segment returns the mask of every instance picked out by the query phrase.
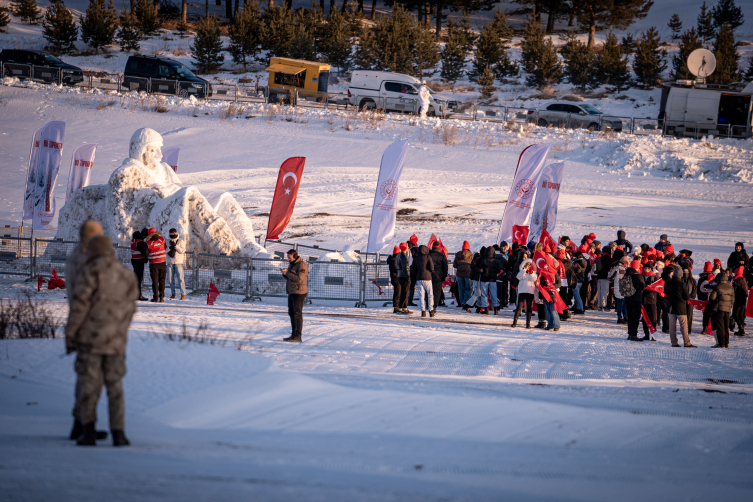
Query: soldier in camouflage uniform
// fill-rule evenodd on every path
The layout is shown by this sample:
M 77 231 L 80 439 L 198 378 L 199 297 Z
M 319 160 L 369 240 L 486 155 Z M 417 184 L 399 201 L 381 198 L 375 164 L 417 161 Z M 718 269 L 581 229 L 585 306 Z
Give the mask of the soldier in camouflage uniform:
M 110 428 L 115 446 L 125 446 L 129 444 L 124 432 L 124 397 L 121 379 L 126 373 L 125 356 L 128 329 L 136 307 L 136 301 L 139 295 L 137 282 L 133 272 L 121 264 L 116 258 L 111 240 L 105 236 L 98 236 L 88 240 L 83 249 L 87 257 L 80 272 L 77 276 L 75 288 L 71 293 L 69 315 L 65 331 L 67 353 L 78 351 L 75 367 L 80 388 L 79 405 L 79 417 L 83 425 L 83 433 L 76 443 L 83 446 L 96 444 L 96 409 L 103 384 L 107 387 L 109 408 Z

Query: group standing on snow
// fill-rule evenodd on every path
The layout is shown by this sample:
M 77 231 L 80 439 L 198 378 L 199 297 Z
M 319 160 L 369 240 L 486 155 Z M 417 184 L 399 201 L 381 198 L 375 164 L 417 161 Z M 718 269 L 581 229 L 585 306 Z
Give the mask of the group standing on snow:
M 678 328 L 684 347 L 694 347 L 690 339 L 696 310 L 702 310 L 701 333 L 716 335 L 716 347 L 728 348 L 731 329 L 738 336 L 745 336 L 745 319 L 749 285 L 753 285 L 753 265 L 742 243 L 738 241 L 724 268 L 721 260 L 706 262 L 698 279 L 694 278 L 692 251 L 684 249 L 677 251 L 664 234 L 653 247 L 646 244 L 634 246 L 620 229 L 616 239 L 603 246 L 593 233 L 583 236 L 579 246 L 567 236 L 560 237 L 559 243 L 497 244 L 472 252 L 467 240 L 453 258 L 454 275 L 448 275 L 448 255 L 440 241 L 434 239 L 430 246 L 419 245 L 416 235 L 395 247 L 388 261 L 393 289 L 393 313 L 410 316 L 409 306 L 420 307 L 422 317 L 437 315 L 437 306 L 446 306 L 442 285 L 449 284 L 457 306 L 470 313 L 498 315 L 501 309 L 514 308 L 512 327 L 516 327 L 525 310 L 525 327 L 559 331 L 562 322 L 588 311 L 616 311 L 616 323 L 626 325 L 629 341 L 653 341 L 652 333 L 659 328 L 670 335 L 672 346 L 679 347 Z M 554 266 L 555 272 L 543 274 L 532 260 L 537 252 L 544 253 Z M 537 316 L 537 325 L 531 326 L 534 310 Z M 414 303 L 416 288 L 419 293 L 418 304 Z M 637 334 L 642 327 L 643 337 Z

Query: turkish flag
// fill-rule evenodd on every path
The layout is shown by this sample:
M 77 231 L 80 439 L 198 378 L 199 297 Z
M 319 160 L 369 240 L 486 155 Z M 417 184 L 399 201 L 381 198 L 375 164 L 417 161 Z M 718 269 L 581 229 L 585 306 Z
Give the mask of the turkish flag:
M 654 283 L 647 286 L 646 290 L 658 293 L 661 297 L 666 297 L 666 293 L 665 295 L 664 291 L 665 282 L 662 278 Z
M 748 300 L 746 308 L 746 314 L 745 312 L 746 317 L 750 317 L 753 318 L 753 288 L 751 288 L 748 293 Z
M 650 333 L 652 334 L 656 333 L 656 329 L 651 322 L 646 311 L 644 306 L 641 306 L 641 309 L 642 317 Z
M 525 226 L 513 225 L 512 229 L 513 239 L 513 243 L 516 243 L 522 246 L 526 246 L 530 228 L 529 226 Z
M 554 294 L 554 305 L 555 311 L 561 314 L 568 308 L 566 304 L 562 299 L 557 290 L 558 289 L 555 289 Z
M 555 279 L 556 271 L 552 258 L 547 254 L 541 251 L 535 251 L 533 258 L 533 263 L 537 271 L 546 278 L 549 284 L 553 284 Z
M 278 239 L 281 233 L 284 231 L 290 220 L 294 209 L 299 187 L 302 177 L 305 161 L 305 157 L 293 157 L 286 160 L 282 165 L 279 171 L 273 200 L 270 211 L 267 230 L 267 239 Z
M 432 234 L 429 241 L 427 245 L 427 247 L 431 250 L 434 242 L 439 242 L 440 251 L 443 253 L 446 258 L 447 258 L 448 254 L 448 252 L 446 248 L 443 244 L 441 240 L 441 238 L 436 237 L 433 233 Z
M 41 288 L 44 282 L 44 281 L 41 275 L 39 275 L 38 278 L 38 292 L 41 291 Z
M 48 282 L 48 289 L 50 290 L 58 288 L 65 289 L 66 285 L 64 280 L 60 279 L 54 267 L 50 279 Z
M 547 231 L 543 228 L 540 238 L 539 242 L 545 246 L 549 245 L 553 253 L 557 248 L 557 244 Z
M 693 306 L 693 308 L 702 312 L 706 310 L 705 309 L 708 303 L 708 301 L 704 301 L 700 300 L 690 299 L 689 301 L 688 299 L 688 304 Z
M 220 293 L 216 286 L 210 280 L 210 285 L 208 290 L 207 299 L 207 305 L 213 305 Z

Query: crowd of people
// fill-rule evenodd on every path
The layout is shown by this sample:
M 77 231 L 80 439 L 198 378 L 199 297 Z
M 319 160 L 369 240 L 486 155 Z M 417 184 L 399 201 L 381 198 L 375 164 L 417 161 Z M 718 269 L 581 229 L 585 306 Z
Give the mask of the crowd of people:
M 659 328 L 670 335 L 672 346 L 679 347 L 678 326 L 684 347 L 694 347 L 690 339 L 696 309 L 702 311 L 700 332 L 716 336 L 716 347 L 728 348 L 730 331 L 739 336 L 745 336 L 745 316 L 749 285 L 753 285 L 753 265 L 742 242 L 738 242 L 724 265 L 719 258 L 705 264 L 697 279 L 693 275 L 694 262 L 691 249 L 676 250 L 666 235 L 661 235 L 657 244 L 635 246 L 627 239 L 624 230 L 618 230 L 616 239 L 603 246 L 593 233 L 583 236 L 579 244 L 562 235 L 558 242 L 520 244 L 503 242 L 472 252 L 467 240 L 453 258 L 454 276 L 448 276 L 449 263 L 447 251 L 438 239 L 429 246 L 419 245 L 416 234 L 395 248 L 388 260 L 393 288 L 393 313 L 399 315 L 412 315 L 409 306 L 420 307 L 422 317 L 435 316 L 438 306 L 446 306 L 443 288 L 448 282 L 458 307 L 469 313 L 498 315 L 501 309 L 514 308 L 512 327 L 516 327 L 525 310 L 525 327 L 559 331 L 562 322 L 590 311 L 616 312 L 616 323 L 626 325 L 629 341 L 653 341 L 652 333 Z M 537 252 L 544 253 L 556 272 L 540 273 L 533 259 Z M 534 310 L 537 316 L 537 325 L 531 326 Z M 414 303 L 416 288 L 419 292 L 418 304 Z M 642 326 L 643 336 L 637 334 Z

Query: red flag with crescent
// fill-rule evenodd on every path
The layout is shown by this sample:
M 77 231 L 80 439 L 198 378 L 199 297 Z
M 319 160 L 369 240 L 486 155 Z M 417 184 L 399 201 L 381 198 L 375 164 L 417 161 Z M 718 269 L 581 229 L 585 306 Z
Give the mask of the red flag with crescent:
M 750 317 L 753 318 L 753 288 L 750 288 L 748 296 L 748 300 L 745 313 L 746 317 Z
M 539 242 L 545 246 L 549 245 L 553 253 L 557 248 L 557 244 L 555 240 L 549 234 L 546 229 L 543 229 L 540 238 Z
M 533 258 L 533 263 L 537 271 L 546 278 L 549 284 L 553 284 L 555 279 L 556 271 L 552 258 L 542 251 L 535 251 Z
M 688 299 L 688 304 L 693 306 L 693 308 L 702 312 L 706 310 L 705 309 L 708 303 L 708 301 L 704 301 L 700 300 L 690 299 L 689 301 Z
M 290 221 L 295 205 L 297 195 L 303 172 L 305 161 L 305 157 L 293 157 L 286 160 L 282 165 L 279 171 L 273 200 L 270 211 L 266 239 L 278 239 Z
M 646 290 L 658 293 L 661 297 L 666 297 L 666 294 L 664 292 L 665 280 L 661 279 L 651 284 L 646 287 Z
M 513 225 L 512 230 L 513 228 L 513 242 L 518 244 L 522 246 L 526 246 L 529 233 L 531 227 L 527 226 Z
M 447 249 L 443 244 L 441 240 L 441 238 L 436 237 L 432 232 L 432 234 L 429 241 L 427 245 L 427 247 L 431 250 L 434 242 L 439 242 L 439 246 L 440 250 L 444 255 L 447 259 L 448 253 Z

